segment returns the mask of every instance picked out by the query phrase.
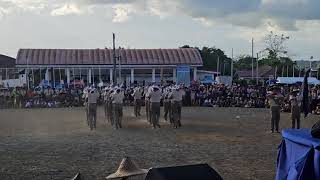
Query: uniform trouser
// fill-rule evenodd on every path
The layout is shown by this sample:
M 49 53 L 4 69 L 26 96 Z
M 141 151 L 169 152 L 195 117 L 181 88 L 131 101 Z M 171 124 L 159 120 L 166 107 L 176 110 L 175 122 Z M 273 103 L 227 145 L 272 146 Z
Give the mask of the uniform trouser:
M 113 110 L 114 124 L 116 129 L 121 128 L 122 128 L 122 104 L 112 104 L 113 108 Z
M 112 126 L 114 124 L 114 120 L 113 116 L 114 118 L 113 114 L 112 103 L 113 102 L 109 101 L 107 103 L 107 116 L 108 120 L 111 124 Z
M 140 116 L 141 106 L 141 99 L 135 99 L 134 104 L 134 113 L 136 117 Z
M 164 102 L 164 118 L 167 122 L 168 118 L 168 115 L 171 123 L 171 112 L 170 114 L 171 108 L 171 102 Z
M 151 102 L 151 110 L 152 124 L 155 129 L 158 125 L 159 128 L 160 124 L 159 126 L 160 110 L 160 102 Z
M 280 113 L 280 107 L 278 106 L 274 107 L 271 107 L 271 130 L 274 131 L 274 130 L 278 131 L 279 129 Z
M 85 110 L 86 116 L 87 125 L 89 126 L 90 125 L 89 116 L 89 107 L 88 103 L 85 103 L 85 108 L 84 106 Z
M 181 116 L 182 102 L 180 101 L 177 101 L 173 102 L 173 108 L 172 106 L 173 116 L 173 122 L 175 126 L 176 127 L 181 126 Z
M 146 100 L 145 102 L 146 112 L 147 121 L 151 124 L 151 115 L 150 110 L 151 112 L 150 107 L 150 101 Z
M 296 120 L 297 122 L 297 129 L 301 128 L 300 127 L 300 123 L 301 111 L 299 106 L 293 106 L 291 109 L 291 115 L 292 123 L 292 127 L 294 130 L 295 126 Z
M 107 113 L 108 102 L 106 100 L 104 103 L 104 110 L 105 116 L 106 118 L 108 114 Z
M 94 128 L 95 130 L 96 126 L 96 120 L 97 108 L 97 104 L 95 103 L 90 103 L 89 106 L 89 114 L 90 128 L 92 129 Z

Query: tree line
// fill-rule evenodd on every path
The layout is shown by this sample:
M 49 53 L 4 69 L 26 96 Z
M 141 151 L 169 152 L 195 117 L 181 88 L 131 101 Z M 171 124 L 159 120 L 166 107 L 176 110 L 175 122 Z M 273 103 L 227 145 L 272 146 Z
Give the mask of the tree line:
M 280 77 L 278 76 L 284 77 L 288 76 L 290 77 L 295 76 L 295 77 L 304 75 L 304 68 L 297 66 L 296 62 L 292 60 L 288 54 L 286 43 L 290 38 L 290 37 L 283 34 L 279 35 L 274 33 L 275 32 L 271 32 L 265 36 L 265 48 L 258 52 L 258 61 L 259 67 L 268 65 L 275 68 L 276 72 L 275 76 Z M 214 47 L 205 47 L 207 46 L 201 48 L 197 47 L 192 47 L 197 49 L 200 53 L 203 61 L 203 66 L 201 69 L 205 70 L 214 71 L 219 71 L 222 75 L 231 76 L 231 65 L 233 60 L 233 67 L 234 73 L 238 70 L 251 70 L 253 61 L 253 67 L 256 68 L 257 64 L 257 57 L 256 53 L 253 58 L 249 55 L 244 55 L 237 57 L 233 59 L 227 56 L 224 51 L 218 48 Z M 180 48 L 192 48 L 188 45 L 185 45 Z

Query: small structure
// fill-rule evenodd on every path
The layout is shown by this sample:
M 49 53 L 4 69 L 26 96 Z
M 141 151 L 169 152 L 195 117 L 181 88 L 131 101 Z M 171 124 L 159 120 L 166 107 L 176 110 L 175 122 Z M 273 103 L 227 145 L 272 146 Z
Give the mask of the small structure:
M 256 69 L 254 69 L 253 76 L 252 78 L 252 70 L 239 70 L 235 72 L 235 77 L 242 80 L 249 80 L 253 79 L 256 80 L 258 78 L 260 80 L 269 80 L 269 79 L 274 77 L 275 73 L 275 68 L 274 68 L 270 66 L 262 66 L 258 68 L 258 76 L 257 78 L 257 74 Z
M 5 55 L 1 55 L 0 53 L 0 84 L 3 79 L 15 79 L 15 77 L 14 76 L 18 73 L 16 73 L 14 68 L 15 66 L 15 61 L 17 61 L 13 58 Z

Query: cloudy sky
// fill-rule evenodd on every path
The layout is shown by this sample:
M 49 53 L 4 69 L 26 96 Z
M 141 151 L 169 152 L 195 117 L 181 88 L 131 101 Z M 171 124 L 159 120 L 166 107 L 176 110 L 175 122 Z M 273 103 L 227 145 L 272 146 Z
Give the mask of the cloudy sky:
M 128 48 L 175 48 L 187 44 L 200 47 L 205 46 L 214 46 L 222 49 L 230 56 L 233 47 L 234 53 L 237 56 L 251 53 L 251 37 L 255 39 L 255 52 L 264 48 L 264 37 L 270 31 L 290 35 L 290 40 L 286 43 L 290 56 L 295 59 L 308 58 L 313 55 L 316 59 L 320 59 L 320 19 L 320 0 L 0 0 L 0 53 L 15 57 L 19 48 L 103 48 L 112 46 L 112 31 L 117 34 L 117 46 Z

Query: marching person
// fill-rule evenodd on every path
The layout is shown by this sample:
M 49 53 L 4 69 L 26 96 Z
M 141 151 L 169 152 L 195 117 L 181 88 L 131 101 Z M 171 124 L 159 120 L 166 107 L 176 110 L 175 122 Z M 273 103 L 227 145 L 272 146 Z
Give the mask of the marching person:
M 86 115 L 87 125 L 90 126 L 89 115 L 89 110 L 88 99 L 88 95 L 90 90 L 87 86 L 83 91 L 83 93 L 82 97 L 84 101 L 84 107 Z
M 181 92 L 179 85 L 178 87 L 177 85 L 171 94 L 172 104 L 173 120 L 174 128 L 177 128 L 182 126 L 181 121 L 181 112 L 182 108 L 183 92 Z
M 275 129 L 277 133 L 279 133 L 279 129 L 280 113 L 281 107 L 280 109 L 281 102 L 284 98 L 284 96 L 280 93 L 280 89 L 277 87 L 273 87 L 271 90 L 273 91 L 269 94 L 267 96 L 270 106 L 271 114 L 271 131 L 273 134 Z
M 171 102 L 170 98 L 171 92 L 171 88 L 169 87 L 168 86 L 165 90 L 165 92 L 163 94 L 164 111 L 164 117 L 165 121 L 168 121 L 168 115 L 169 117 L 170 124 L 172 122 L 171 119 Z
M 134 99 L 134 111 L 135 117 L 137 117 L 141 115 L 140 113 L 141 109 L 141 105 L 142 91 L 140 87 L 138 87 L 140 86 L 136 87 L 132 95 Z
M 155 129 L 157 127 L 161 128 L 160 127 L 159 123 L 160 113 L 160 105 L 161 95 L 162 95 L 160 90 L 158 86 L 152 86 L 152 90 L 151 91 L 148 95 L 149 99 L 150 97 L 151 109 L 151 116 L 153 129 Z
M 289 99 L 291 104 L 291 113 L 292 125 L 292 129 L 295 129 L 295 125 L 297 121 L 297 129 L 301 128 L 300 127 L 301 108 L 302 97 L 298 90 L 293 90 L 291 94 Z
M 146 114 L 147 122 L 148 120 L 149 124 L 152 124 L 151 119 L 151 115 L 150 110 L 151 112 L 150 103 L 150 99 L 149 95 L 151 90 L 151 86 L 146 86 L 144 90 L 145 102 Z
M 94 89 L 91 89 L 90 93 L 88 93 L 88 100 L 89 116 L 89 125 L 91 130 L 96 129 L 97 113 L 97 101 L 99 97 L 99 94 L 96 89 L 92 88 Z
M 121 90 L 120 88 L 115 88 L 115 91 L 111 96 L 112 103 L 113 117 L 115 129 L 123 128 L 122 127 L 122 120 L 123 112 L 122 105 L 123 107 L 124 94 Z
M 107 116 L 108 120 L 111 124 L 113 127 L 114 123 L 114 119 L 112 105 L 112 97 L 111 97 L 114 92 L 114 89 L 110 88 L 110 89 L 107 93 Z
M 104 112 L 106 118 L 107 116 L 107 94 L 109 90 L 106 86 L 103 90 L 102 96 L 103 98 L 104 108 Z

